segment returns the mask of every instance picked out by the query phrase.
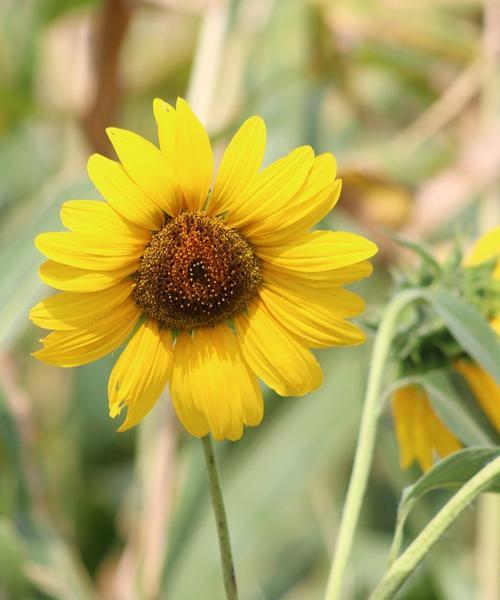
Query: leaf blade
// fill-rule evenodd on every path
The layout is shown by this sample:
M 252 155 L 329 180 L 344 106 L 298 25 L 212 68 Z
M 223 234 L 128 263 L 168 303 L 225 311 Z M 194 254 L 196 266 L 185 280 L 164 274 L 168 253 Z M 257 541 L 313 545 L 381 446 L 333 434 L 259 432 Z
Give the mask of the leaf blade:
M 487 322 L 475 308 L 452 294 L 443 290 L 423 290 L 422 297 L 428 301 L 444 322 L 450 332 L 472 358 L 494 377 L 500 385 L 500 344 L 494 332 Z
M 436 489 L 444 489 L 451 490 L 458 489 L 489 463 L 500 456 L 500 448 L 477 446 L 461 450 L 436 463 L 430 470 L 425 473 L 412 485 L 404 488 L 398 510 L 395 531 L 390 553 L 390 564 L 395 561 L 402 545 L 404 526 L 407 518 L 416 502 L 425 494 Z M 492 482 L 485 491 L 500 493 L 500 479 Z

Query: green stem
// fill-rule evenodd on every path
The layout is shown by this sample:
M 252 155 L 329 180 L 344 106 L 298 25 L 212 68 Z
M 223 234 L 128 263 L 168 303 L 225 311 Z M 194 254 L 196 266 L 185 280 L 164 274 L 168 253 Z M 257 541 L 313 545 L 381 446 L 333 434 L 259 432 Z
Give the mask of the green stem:
M 393 564 L 386 573 L 370 597 L 370 600 L 388 600 L 394 598 L 398 591 L 429 551 L 455 520 L 478 495 L 487 488 L 491 481 L 500 476 L 500 458 L 496 458 L 487 465 L 463 486 L 439 512 L 399 558 Z
M 225 587 L 227 600 L 237 600 L 238 596 L 234 565 L 231 548 L 228 524 L 222 493 L 218 468 L 210 435 L 201 438 L 204 452 L 211 499 L 214 512 L 219 543 L 220 553 Z
M 407 517 L 411 510 L 414 505 L 414 502 L 409 502 L 405 507 L 404 512 L 399 511 L 397 516 L 396 527 L 393 539 L 390 550 L 389 555 L 388 563 L 389 567 L 396 561 L 400 552 L 403 542 L 404 526 L 405 526 Z
M 375 339 L 369 374 L 357 447 L 348 491 L 343 510 L 335 553 L 326 589 L 325 600 L 336 600 L 341 597 L 342 585 L 345 572 L 350 554 L 371 464 L 379 414 L 381 407 L 379 402 L 384 371 L 397 322 L 402 310 L 412 301 L 419 296 L 420 289 L 402 291 L 390 302 L 385 311 Z

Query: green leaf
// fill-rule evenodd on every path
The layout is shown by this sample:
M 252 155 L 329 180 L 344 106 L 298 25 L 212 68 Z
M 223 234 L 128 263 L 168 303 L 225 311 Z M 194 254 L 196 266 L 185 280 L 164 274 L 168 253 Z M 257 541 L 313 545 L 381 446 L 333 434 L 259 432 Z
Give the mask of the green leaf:
M 441 290 L 424 290 L 421 296 L 427 300 L 442 319 L 450 332 L 472 358 L 494 377 L 500 385 L 500 345 L 496 335 L 488 323 L 474 307 L 445 291 Z
M 406 520 L 415 503 L 424 495 L 433 490 L 438 489 L 454 490 L 461 487 L 490 462 L 500 456 L 500 448 L 478 447 L 468 448 L 457 452 L 435 464 L 432 468 L 418 479 L 416 483 L 404 489 L 398 511 L 395 533 L 391 550 L 390 562 L 394 561 L 399 553 L 403 537 L 403 531 Z M 493 480 L 486 491 L 500 493 L 500 479 Z
M 404 489 L 402 502 L 406 503 L 418 500 L 421 496 L 434 489 L 446 489 L 453 490 L 459 488 L 490 462 L 500 455 L 500 448 L 475 446 L 461 450 L 438 462 L 412 485 Z M 495 480 L 487 490 L 500 494 L 500 480 Z
M 424 388 L 435 411 L 448 428 L 466 445 L 479 445 L 498 444 L 500 440 L 497 434 L 478 405 L 470 390 L 460 375 L 447 370 L 436 370 L 411 378 L 413 382 L 419 384 Z

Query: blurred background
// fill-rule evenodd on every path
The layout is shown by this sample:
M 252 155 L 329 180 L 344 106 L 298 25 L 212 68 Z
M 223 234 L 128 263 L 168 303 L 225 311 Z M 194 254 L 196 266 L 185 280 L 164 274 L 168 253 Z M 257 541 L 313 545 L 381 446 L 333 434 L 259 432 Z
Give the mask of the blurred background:
M 0 0 L 0 599 L 221 600 L 223 592 L 216 539 L 199 442 L 181 431 L 166 397 L 140 427 L 120 435 L 107 413 L 106 381 L 115 357 L 73 370 L 45 366 L 30 357 L 41 334 L 27 319 L 28 310 L 45 292 L 36 272 L 42 260 L 32 244 L 36 232 L 59 229 L 58 210 L 65 199 L 98 197 L 86 177 L 86 160 L 91 152 L 111 153 L 103 129 L 110 124 L 132 129 L 157 142 L 151 99 L 187 97 L 210 131 L 218 157 L 237 125 L 253 113 L 264 116 L 268 131 L 267 163 L 300 144 L 311 144 L 317 152 L 334 151 L 345 183 L 340 203 L 324 226 L 360 231 L 381 245 L 373 278 L 357 286 L 367 301 L 367 322 L 391 294 L 391 270 L 408 259 L 383 233 L 385 229 L 426 240 L 441 254 L 459 230 L 470 240 L 499 220 L 498 178 L 500 163 L 500 4 L 497 0 L 331 0 Z M 322 596 L 354 451 L 371 342 L 360 348 L 319 352 L 326 376 L 322 389 L 303 399 L 283 399 L 267 392 L 264 425 L 246 432 L 241 443 L 217 444 L 242 600 L 313 600 Z M 461 518 L 399 595 L 406 600 L 493 600 L 500 597 L 500 572 L 495 590 L 485 566 L 494 551 L 495 525 L 482 518 L 481 505 Z M 402 488 L 418 478 L 419 470 L 401 471 L 390 412 L 382 420 L 369 488 L 349 576 L 347 598 L 364 599 L 383 572 Z M 436 493 L 420 501 L 408 520 L 409 537 L 420 530 L 447 494 Z

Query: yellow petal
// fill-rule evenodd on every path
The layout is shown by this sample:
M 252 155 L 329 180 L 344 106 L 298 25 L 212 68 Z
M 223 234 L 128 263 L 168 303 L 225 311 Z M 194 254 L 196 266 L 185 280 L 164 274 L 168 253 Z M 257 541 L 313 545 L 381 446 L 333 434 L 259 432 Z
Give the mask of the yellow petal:
M 115 308 L 112 315 L 95 322 L 92 326 L 85 329 L 81 329 L 65 331 L 56 331 L 41 340 L 44 347 L 33 354 L 33 356 L 48 364 L 64 367 L 76 367 L 97 360 L 116 349 L 129 335 L 133 329 L 140 315 L 139 311 L 134 301 L 129 298 L 124 302 Z
M 158 148 L 139 135 L 123 129 L 115 128 L 107 128 L 106 132 L 127 174 L 148 197 L 159 207 L 171 216 L 176 216 L 180 211 L 181 206 L 175 190 L 175 180 L 171 165 L 167 161 Z
M 121 165 L 101 155 L 95 154 L 88 159 L 87 169 L 91 180 L 98 190 L 114 209 L 124 217 L 139 226 L 149 230 L 159 230 L 164 225 L 164 211 L 152 201 L 149 197 L 127 174 Z
M 177 180 L 187 207 L 191 211 L 200 211 L 203 207 L 207 198 L 213 174 L 214 161 L 210 141 L 203 126 L 194 114 L 185 100 L 178 98 L 176 106 L 176 124 L 175 151 L 174 161 Z
M 117 361 L 110 376 L 108 387 L 109 406 L 110 416 L 114 417 L 120 413 L 123 407 L 127 406 L 127 416 L 119 431 L 124 431 L 138 424 L 154 406 L 167 383 L 171 369 L 173 349 L 171 330 L 164 330 L 160 331 L 156 322 L 147 321 L 142 324 L 129 342 Z
M 424 472 L 431 468 L 433 461 L 433 452 L 434 448 L 432 442 L 431 435 L 431 423 L 429 419 L 429 411 L 427 410 L 428 402 L 425 392 L 420 388 L 418 388 L 419 397 L 414 411 L 415 445 L 416 458 L 421 468 Z
M 86 293 L 70 292 L 65 292 L 48 297 L 37 304 L 30 312 L 30 319 L 37 325 L 46 329 L 61 330 L 69 330 L 77 328 L 87 328 L 100 319 L 112 313 L 113 309 L 129 297 L 135 285 L 130 279 L 117 284 L 110 288 L 102 291 Z
M 39 234 L 35 240 L 35 245 L 40 252 L 50 259 L 63 264 L 83 269 L 98 270 L 104 271 L 121 269 L 136 263 L 144 252 L 145 243 L 123 238 L 100 236 L 85 234 L 78 234 L 71 232 L 52 232 Z
M 237 338 L 226 325 L 220 325 L 212 329 L 196 329 L 191 337 L 186 331 L 181 333 L 176 341 L 171 382 L 171 393 L 173 402 L 180 420 L 188 431 L 196 436 L 203 436 L 210 430 L 215 439 L 220 440 L 226 439 L 236 440 L 241 437 L 244 425 L 255 426 L 261 421 L 263 413 L 262 395 L 254 375 L 250 372 L 242 356 Z
M 414 461 L 418 462 L 422 470 L 426 470 L 432 466 L 432 446 L 429 436 L 426 404 L 428 403 L 425 393 L 420 387 L 411 385 L 398 389 L 393 395 L 392 404 L 396 433 L 400 450 L 400 462 L 402 468 L 409 468 Z
M 392 397 L 392 409 L 396 435 L 398 441 L 400 453 L 400 464 L 403 469 L 409 468 L 412 464 L 415 457 L 414 447 L 413 424 L 413 395 L 410 387 L 403 387 L 396 390 Z
M 252 223 L 245 228 L 245 234 L 252 243 L 259 245 L 274 245 L 281 244 L 285 240 L 296 237 L 304 233 L 326 216 L 333 208 L 338 200 L 341 188 L 341 180 L 335 180 L 337 168 L 335 158 L 328 153 L 316 157 L 308 177 L 300 189 L 288 203 L 282 206 L 266 219 Z
M 286 267 L 263 262 L 262 270 L 264 281 L 279 285 L 286 287 L 291 280 L 297 285 L 330 288 L 336 286 L 345 285 L 367 277 L 372 273 L 373 267 L 368 261 L 361 261 L 348 266 L 324 271 L 295 271 L 291 270 Z
M 265 287 L 261 291 L 260 295 L 264 303 L 275 319 L 289 331 L 301 339 L 308 347 L 322 348 L 332 346 L 357 345 L 364 342 L 366 336 L 357 326 L 341 319 L 354 311 L 359 313 L 364 304 L 358 296 L 340 288 L 335 288 L 335 293 L 331 298 L 331 302 L 325 302 L 324 294 L 314 293 L 314 289 L 304 289 L 302 296 L 297 296 L 289 292 L 282 296 L 274 290 Z
M 475 244 L 464 262 L 465 266 L 473 266 L 498 256 L 500 262 L 500 225 L 486 232 Z M 500 278 L 500 264 L 499 264 L 496 270 L 495 275 L 496 278 Z
M 267 167 L 253 179 L 253 184 L 248 188 L 238 204 L 233 204 L 233 210 L 224 218 L 229 226 L 241 229 L 243 233 L 254 224 L 270 218 L 277 214 L 281 214 L 295 194 L 300 190 L 306 180 L 314 162 L 314 153 L 308 145 L 296 149 L 285 157 L 276 161 Z
M 354 233 L 330 231 L 316 231 L 302 235 L 291 245 L 261 247 L 256 248 L 258 256 L 269 263 L 295 271 L 318 272 L 328 271 L 348 266 L 369 258 L 376 254 L 378 250 L 374 243 Z
M 106 202 L 87 200 L 72 200 L 64 203 L 61 208 L 60 214 L 63 225 L 72 231 L 77 233 L 106 235 L 110 238 L 116 236 L 120 238 L 129 238 L 142 244 L 147 243 L 151 237 L 151 232 L 143 228 L 138 226 L 123 218 Z
M 338 286 L 325 286 L 321 287 L 305 286 L 300 280 L 296 280 L 293 276 L 279 278 L 271 275 L 266 281 L 265 289 L 271 291 L 289 303 L 299 305 L 308 309 L 324 308 L 330 311 L 330 318 L 340 318 L 351 317 L 360 314 L 364 309 L 364 302 L 362 298 L 353 292 L 344 289 Z
M 266 133 L 264 121 L 260 117 L 254 116 L 244 122 L 232 139 L 224 153 L 217 175 L 208 211 L 212 214 L 219 214 L 229 211 L 236 212 L 242 197 L 246 193 L 261 165 L 264 155 L 266 140 Z
M 192 435 L 198 437 L 203 437 L 210 432 L 210 426 L 206 418 L 196 407 L 193 403 L 184 402 L 178 399 L 176 400 L 172 397 L 173 404 L 178 418 L 183 427 Z
M 500 432 L 500 386 L 495 382 L 494 378 L 483 369 L 477 365 L 467 360 L 459 360 L 454 363 L 454 368 L 465 378 L 478 402 L 482 409 L 496 429 Z
M 427 417 L 433 442 L 433 444 L 439 456 L 443 458 L 461 449 L 462 445 L 453 434 L 449 431 L 436 414 L 429 401 L 427 403 L 428 416 Z
M 176 126 L 176 116 L 175 109 L 166 102 L 158 98 L 153 101 L 153 110 L 158 129 L 158 135 L 161 152 L 164 154 L 170 165 L 174 164 Z
M 260 298 L 250 305 L 248 313 L 236 317 L 235 322 L 244 357 L 250 367 L 258 377 L 279 394 L 283 396 L 298 396 L 303 395 L 318 388 L 322 382 L 322 374 L 321 369 L 313 354 L 273 318 Z
M 39 274 L 42 281 L 53 288 L 64 291 L 75 292 L 92 292 L 107 289 L 113 286 L 137 270 L 139 266 L 138 262 L 132 263 L 121 269 L 106 271 L 100 271 L 81 269 L 65 265 L 50 260 L 43 263 L 39 270 Z
M 499 335 L 500 335 L 500 316 L 496 316 L 490 320 L 490 324 L 494 331 Z
M 421 469 L 426 472 L 433 464 L 433 453 L 444 457 L 460 449 L 461 445 L 453 433 L 448 430 L 434 411 L 424 390 L 418 386 L 410 385 L 398 389 L 393 395 L 392 402 L 394 422 L 401 456 L 401 468 L 409 468 L 414 460 L 418 462 Z

